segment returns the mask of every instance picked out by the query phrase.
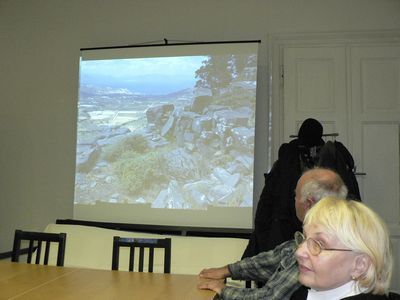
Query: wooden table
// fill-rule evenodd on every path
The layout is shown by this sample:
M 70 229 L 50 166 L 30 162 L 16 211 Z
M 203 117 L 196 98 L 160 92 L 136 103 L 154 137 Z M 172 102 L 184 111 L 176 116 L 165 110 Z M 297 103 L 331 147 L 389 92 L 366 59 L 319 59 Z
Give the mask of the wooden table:
M 42 300 L 51 299 L 125 299 L 152 300 L 150 299 L 192 300 L 213 299 L 215 292 L 197 289 L 198 277 L 194 275 L 163 274 L 100 270 L 62 267 L 35 265 L 23 263 L 12 263 L 8 261 L 0 261 L 0 299 L 27 299 L 31 300 L 38 299 Z

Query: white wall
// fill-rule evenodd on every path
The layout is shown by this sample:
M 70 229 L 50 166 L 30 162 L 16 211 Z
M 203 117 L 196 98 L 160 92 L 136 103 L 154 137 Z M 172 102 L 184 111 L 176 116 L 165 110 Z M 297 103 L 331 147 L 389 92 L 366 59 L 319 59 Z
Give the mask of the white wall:
M 223 266 L 236 261 L 240 259 L 248 243 L 247 239 L 229 238 L 178 236 L 173 236 L 143 233 L 141 232 L 128 232 L 88 226 L 53 224 L 49 224 L 45 229 L 46 232 L 54 233 L 63 232 L 67 234 L 64 266 L 69 267 L 75 267 L 110 270 L 113 244 L 113 236 L 137 238 L 171 238 L 171 273 L 176 274 L 191 274 L 196 275 L 204 268 L 219 266 Z M 154 272 L 158 273 L 163 272 L 164 260 L 163 254 L 164 250 L 160 249 L 155 249 L 154 256 Z M 128 270 L 129 254 L 129 250 L 127 247 L 120 250 L 120 270 Z M 49 265 L 56 265 L 57 257 L 57 247 L 52 247 L 50 251 L 49 261 Z M 145 260 L 145 270 L 147 270 L 147 257 Z M 135 270 L 139 267 L 135 262 Z
M 58 218 L 72 218 L 74 182 L 77 92 L 79 48 L 122 45 L 156 41 L 166 38 L 172 41 L 202 41 L 262 39 L 261 59 L 262 78 L 261 95 L 267 102 L 267 63 L 266 42 L 269 34 L 276 33 L 362 31 L 400 29 L 400 1 L 394 0 L 180 0 L 0 0 L 0 137 L 2 142 L 0 148 L 0 252 L 11 250 L 14 229 L 18 228 L 40 230 Z M 257 151 L 266 152 L 265 144 L 259 143 Z M 267 114 L 266 101 L 259 113 Z M 256 172 L 265 172 L 266 161 Z

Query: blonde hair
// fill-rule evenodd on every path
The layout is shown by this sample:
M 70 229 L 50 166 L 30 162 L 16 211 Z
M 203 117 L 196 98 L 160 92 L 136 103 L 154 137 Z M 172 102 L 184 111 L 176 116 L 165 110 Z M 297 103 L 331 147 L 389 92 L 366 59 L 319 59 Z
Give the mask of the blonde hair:
M 392 256 L 391 245 L 388 230 L 383 220 L 371 209 L 364 204 L 353 200 L 346 200 L 330 197 L 326 197 L 313 206 L 306 214 L 303 225 L 314 224 L 318 224 L 326 229 L 328 234 L 335 236 L 347 247 L 355 252 L 367 255 L 370 259 L 371 263 L 366 272 L 357 279 L 358 285 L 364 293 L 371 292 L 374 294 L 383 294 L 388 293 L 392 271 Z

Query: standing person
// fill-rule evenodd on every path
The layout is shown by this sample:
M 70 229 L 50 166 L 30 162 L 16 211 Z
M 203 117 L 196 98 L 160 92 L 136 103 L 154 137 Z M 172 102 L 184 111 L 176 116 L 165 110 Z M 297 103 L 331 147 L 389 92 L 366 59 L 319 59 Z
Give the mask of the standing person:
M 298 247 L 295 253 L 299 268 L 299 280 L 304 286 L 293 294 L 291 300 L 300 300 L 327 299 L 331 300 L 348 299 L 400 299 L 400 295 L 389 293 L 389 287 L 392 271 L 392 255 L 389 235 L 386 225 L 378 215 L 364 204 L 354 201 L 349 201 L 329 198 L 325 198 L 320 201 L 306 214 L 303 227 L 304 235 L 299 232 L 295 234 Z
M 201 289 L 209 289 L 214 291 L 220 295 L 222 299 L 226 300 L 247 299 L 257 299 L 280 300 L 289 299 L 291 294 L 300 286 L 298 279 L 298 270 L 294 253 L 296 249 L 296 245 L 294 239 L 278 245 L 275 249 L 261 253 L 255 256 L 242 259 L 241 261 L 218 268 L 205 269 L 200 272 L 199 276 L 201 280 L 197 287 Z M 345 198 L 347 194 L 347 189 L 339 175 L 332 170 L 320 168 L 316 168 L 307 171 L 301 176 L 297 183 L 296 188 L 295 205 L 297 218 L 302 221 L 306 212 L 318 201 L 323 197 L 330 196 Z M 260 288 L 249 289 L 226 286 L 222 280 L 229 277 L 234 279 L 260 281 L 266 281 L 265 285 Z

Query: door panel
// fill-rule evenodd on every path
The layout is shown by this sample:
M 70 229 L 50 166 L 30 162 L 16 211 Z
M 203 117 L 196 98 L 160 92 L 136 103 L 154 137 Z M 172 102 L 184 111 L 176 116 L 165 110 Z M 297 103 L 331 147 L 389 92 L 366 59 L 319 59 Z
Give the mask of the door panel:
M 345 143 L 347 140 L 346 92 L 345 71 L 345 50 L 342 48 L 315 47 L 317 48 L 284 48 L 284 138 L 287 142 L 289 136 L 297 133 L 300 126 L 303 121 L 308 118 L 314 118 L 320 121 L 324 128 L 324 133 L 339 133 L 341 141 Z
M 363 201 L 385 218 L 388 225 L 398 225 L 400 218 L 400 207 L 398 198 L 399 192 L 399 126 L 396 124 L 382 124 L 381 123 L 362 124 L 362 160 L 363 170 L 368 174 L 363 179 L 363 192 L 364 194 Z

